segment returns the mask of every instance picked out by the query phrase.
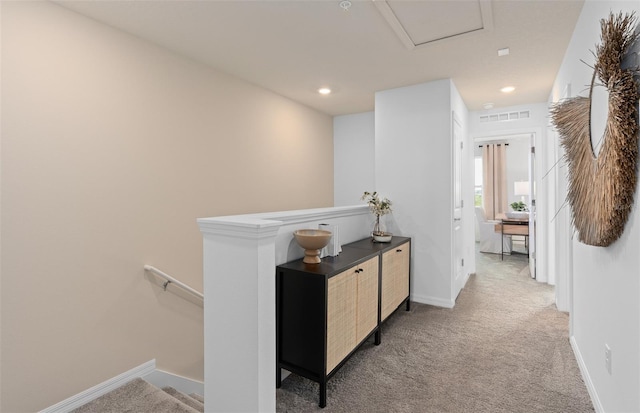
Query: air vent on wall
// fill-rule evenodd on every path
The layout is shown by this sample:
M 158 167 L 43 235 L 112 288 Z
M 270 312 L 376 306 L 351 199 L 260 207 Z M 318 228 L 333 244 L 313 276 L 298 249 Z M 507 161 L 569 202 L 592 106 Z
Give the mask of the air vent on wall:
M 530 110 L 522 111 L 500 113 L 488 115 L 484 115 L 480 116 L 480 123 L 492 122 L 496 122 L 509 121 L 521 119 L 528 119 L 530 116 Z

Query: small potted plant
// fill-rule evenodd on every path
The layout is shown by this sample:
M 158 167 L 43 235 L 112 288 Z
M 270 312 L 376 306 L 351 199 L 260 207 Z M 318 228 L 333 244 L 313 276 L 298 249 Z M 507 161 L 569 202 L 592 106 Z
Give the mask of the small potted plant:
M 380 242 L 389 242 L 392 237 L 391 233 L 384 232 L 380 223 L 380 217 L 392 212 L 391 205 L 392 207 L 392 202 L 386 198 L 381 199 L 375 191 L 371 193 L 365 191 L 361 198 L 362 200 L 366 200 L 372 213 L 376 216 L 376 221 L 372 233 L 374 240 Z
M 525 203 L 521 201 L 517 201 L 510 204 L 512 211 L 506 213 L 507 218 L 516 219 L 527 219 L 529 215 L 528 208 Z

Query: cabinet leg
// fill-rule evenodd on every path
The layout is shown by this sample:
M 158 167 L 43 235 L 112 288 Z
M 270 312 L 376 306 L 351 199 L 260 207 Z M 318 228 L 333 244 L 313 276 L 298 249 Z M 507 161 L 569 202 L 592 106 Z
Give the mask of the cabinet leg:
M 375 339 L 374 344 L 376 345 L 380 345 L 381 343 L 381 334 L 380 329 L 379 327 L 375 334 Z
M 326 407 L 326 390 L 327 386 L 326 382 L 319 384 L 319 407 L 322 408 Z
M 281 386 L 281 368 L 278 366 L 276 366 L 276 388 L 280 388 Z
M 407 299 L 406 304 L 406 311 L 410 311 L 410 301 L 411 300 Z

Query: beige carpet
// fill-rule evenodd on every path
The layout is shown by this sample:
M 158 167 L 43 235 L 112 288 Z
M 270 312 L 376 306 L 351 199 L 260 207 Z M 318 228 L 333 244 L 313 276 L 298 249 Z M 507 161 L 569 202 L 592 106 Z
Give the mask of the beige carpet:
M 110 392 L 71 412 L 74 413 L 195 413 L 204 412 L 204 404 L 192 397 L 186 395 L 170 387 L 160 389 L 141 379 L 137 378 L 121 387 Z
M 375 347 L 370 339 L 329 382 L 326 409 L 318 408 L 318 384 L 294 375 L 289 376 L 277 391 L 277 412 L 492 412 L 592 412 L 593 408 L 568 340 L 568 315 L 557 311 L 554 304 L 553 288 L 530 279 L 525 255 L 513 254 L 501 262 L 499 255 L 478 254 L 477 275 L 471 277 L 458 298 L 454 309 L 446 309 L 414 303 L 411 312 L 399 311 L 382 327 L 382 345 Z

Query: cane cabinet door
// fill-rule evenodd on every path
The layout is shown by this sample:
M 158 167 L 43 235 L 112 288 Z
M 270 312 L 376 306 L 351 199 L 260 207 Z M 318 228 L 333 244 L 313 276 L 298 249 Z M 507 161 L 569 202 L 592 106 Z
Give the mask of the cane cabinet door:
M 354 267 L 328 279 L 327 312 L 327 361 L 326 372 L 328 373 L 334 369 L 341 360 L 343 360 L 356 345 L 356 314 L 357 300 L 356 302 L 357 282 L 356 273 L 357 267 Z
M 360 343 L 377 326 L 378 310 L 378 281 L 379 259 L 375 257 L 358 266 L 357 281 L 357 296 L 356 319 L 356 344 Z
M 410 243 L 406 243 L 382 254 L 382 271 L 381 312 L 381 320 L 384 321 L 402 302 L 409 295 L 409 261 Z

